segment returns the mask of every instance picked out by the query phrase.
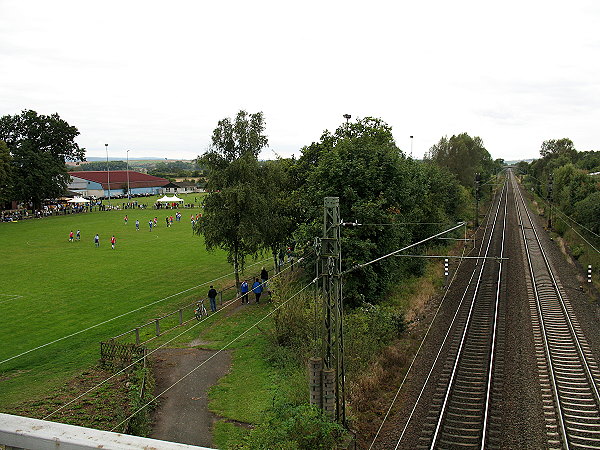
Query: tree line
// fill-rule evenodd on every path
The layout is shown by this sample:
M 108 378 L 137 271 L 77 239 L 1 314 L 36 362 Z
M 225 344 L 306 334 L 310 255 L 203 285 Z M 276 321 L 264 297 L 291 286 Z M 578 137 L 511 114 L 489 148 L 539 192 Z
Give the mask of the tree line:
M 600 235 L 600 175 L 589 175 L 600 171 L 600 151 L 577 151 L 572 140 L 568 138 L 546 140 L 542 144 L 540 150 L 541 158 L 529 163 L 521 161 L 516 165 L 521 173 L 525 174 L 525 183 L 551 202 L 564 213 L 595 233 Z M 562 221 L 556 223 L 557 231 L 564 231 L 567 225 Z M 550 181 L 552 175 L 552 192 L 549 191 Z
M 251 114 L 241 110 L 234 119 L 226 118 L 220 121 L 213 132 L 211 149 L 197 159 L 199 164 L 207 168 L 209 195 L 205 198 L 203 218 L 195 225 L 195 232 L 204 236 L 207 249 L 221 248 L 227 251 L 229 262 L 233 265 L 237 284 L 247 258 L 268 250 L 275 257 L 287 247 L 309 251 L 315 238 L 322 235 L 323 197 L 335 196 L 340 198 L 340 212 L 343 220 L 361 225 L 345 227 L 342 234 L 343 266 L 347 268 L 371 260 L 438 232 L 459 221 L 468 219 L 473 192 L 474 173 L 481 173 L 488 179 L 502 162 L 494 162 L 478 137 L 472 138 L 465 133 L 443 139 L 431 149 L 430 157 L 424 161 L 416 161 L 406 156 L 394 141 L 391 127 L 379 118 L 368 117 L 342 124 L 333 132 L 325 131 L 317 141 L 303 147 L 299 158 L 258 161 L 258 154 L 269 144 L 262 112 Z M 374 303 L 404 277 L 422 273 L 423 260 L 406 258 L 390 258 L 382 262 L 354 272 L 345 277 L 344 294 L 346 303 L 355 306 L 367 302 Z M 453 159 L 459 159 L 460 164 L 454 164 Z

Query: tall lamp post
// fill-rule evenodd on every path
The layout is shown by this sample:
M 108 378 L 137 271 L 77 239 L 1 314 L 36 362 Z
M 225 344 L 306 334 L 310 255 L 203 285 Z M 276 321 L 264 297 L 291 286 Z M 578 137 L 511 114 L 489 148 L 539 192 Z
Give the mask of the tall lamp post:
M 412 159 L 413 153 L 413 135 L 411 135 L 410 138 L 411 147 L 410 148 L 410 156 Z
M 111 200 L 110 181 L 110 170 L 109 163 L 108 148 L 108 144 L 105 144 L 107 160 L 107 167 L 108 195 L 108 200 L 110 206 Z
M 127 150 L 127 188 L 128 200 L 130 200 L 130 188 L 129 173 L 128 156 L 130 150 Z
M 351 119 L 351 115 L 349 114 L 344 114 L 343 116 L 346 120 L 346 132 L 349 136 L 349 120 Z

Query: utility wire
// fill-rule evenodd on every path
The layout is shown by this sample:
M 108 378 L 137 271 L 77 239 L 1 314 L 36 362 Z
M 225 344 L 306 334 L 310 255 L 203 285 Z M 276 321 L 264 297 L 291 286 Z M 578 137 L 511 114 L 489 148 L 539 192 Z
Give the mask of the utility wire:
M 231 276 L 235 271 L 209 281 L 200 284 L 163 298 L 142 306 L 101 322 L 93 325 L 86 328 L 46 343 L 21 353 L 0 361 L 0 365 L 27 354 L 40 349 L 75 336 L 108 323 L 154 305 L 163 301 L 193 290 L 205 285 L 209 284 L 226 277 Z M 257 262 L 247 267 L 251 267 L 269 260 L 269 258 Z
M 467 248 L 465 247 L 460 261 L 448 286 L 448 289 L 446 290 L 423 338 L 399 387 L 393 398 L 391 403 L 369 447 L 369 450 L 373 447 L 399 395 L 399 394 L 405 383 L 428 336 L 448 294 L 450 288 L 453 284 L 458 274 L 460 268 L 465 258 L 464 256 Z M 400 442 L 408 424 L 416 408 L 416 403 L 406 423 L 398 442 Z M 436 363 L 442 348 L 450 332 L 448 331 L 436 358 L 434 364 Z M 422 393 L 433 370 L 433 366 L 422 388 L 421 393 Z M 458 307 L 455 315 L 449 328 L 451 328 L 458 312 Z M 475 248 L 471 248 L 468 253 L 469 255 Z M 473 278 L 475 272 L 472 273 L 471 278 Z M 490 209 L 492 208 L 493 202 L 491 202 Z M 488 222 L 490 217 L 488 213 Z
M 290 301 L 309 287 L 317 280 L 314 279 L 290 297 L 275 308 L 236 337 L 230 341 L 208 358 L 172 384 L 160 393 L 152 398 L 151 400 L 143 405 L 121 422 L 110 430 L 113 431 L 129 420 L 155 400 L 163 395 L 191 374 L 227 348 L 236 341 L 245 335 L 285 305 Z
M 359 264 L 352 267 L 341 273 L 341 275 L 344 275 L 358 269 L 361 269 L 365 267 L 380 261 L 396 254 L 403 251 L 416 246 L 447 233 L 448 233 L 466 225 L 466 222 L 460 222 L 459 224 L 451 228 L 434 235 L 405 247 L 365 263 Z
M 369 447 L 369 450 L 373 447 L 386 421 L 409 374 L 419 354 L 440 310 L 448 294 L 450 288 L 453 284 L 458 274 L 458 270 L 462 264 L 463 260 L 461 259 L 452 277 L 436 311 L 428 328 L 421 342 L 401 383 L 395 394 L 377 431 Z M 463 256 L 464 256 L 466 249 L 465 247 L 463 250 Z M 469 253 L 473 250 L 472 248 Z
M 214 317 L 214 315 L 219 313 L 224 310 L 242 297 L 242 294 L 225 303 L 222 308 L 198 322 L 191 327 L 185 330 L 144 355 L 104 380 L 100 382 L 81 394 L 55 410 L 43 418 L 43 420 L 47 420 L 47 419 L 68 406 L 100 387 L 104 384 L 138 363 L 144 359 L 186 333 L 192 330 L 210 317 Z M 284 272 L 291 268 L 291 265 L 271 277 L 271 279 L 278 277 Z M 297 261 L 301 261 L 304 258 L 301 258 Z M 257 262 L 259 263 L 265 260 Z M 265 283 L 261 283 L 262 286 Z

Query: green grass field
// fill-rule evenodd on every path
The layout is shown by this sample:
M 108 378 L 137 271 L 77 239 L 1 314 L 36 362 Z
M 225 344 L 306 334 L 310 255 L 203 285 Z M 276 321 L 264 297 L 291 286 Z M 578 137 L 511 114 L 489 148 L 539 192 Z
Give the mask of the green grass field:
M 170 228 L 165 228 L 165 216 L 175 210 L 135 210 L 99 212 L 27 220 L 14 223 L 0 223 L 0 253 L 2 257 L 2 269 L 0 273 L 0 340 L 0 405 L 8 406 L 43 395 L 86 367 L 95 364 L 99 357 L 99 342 L 133 328 L 206 294 L 209 285 L 203 285 L 187 293 L 169 298 L 154 305 L 8 361 L 12 357 L 187 289 L 202 284 L 232 272 L 223 252 L 206 253 L 202 238 L 192 234 L 190 215 L 200 211 L 196 209 L 181 209 L 182 219 Z M 68 243 L 68 233 L 81 229 L 81 242 Z M 214 283 L 216 287 L 232 284 L 233 275 Z M 156 215 L 159 227 L 149 232 L 148 221 Z M 101 237 L 101 246 L 96 248 L 92 239 L 97 232 Z M 117 239 L 116 250 L 111 250 L 110 237 L 113 233 Z M 140 232 L 135 229 L 135 219 L 140 220 Z M 123 218 L 126 212 L 130 218 L 126 226 Z M 147 203 L 153 204 L 154 198 L 146 198 Z

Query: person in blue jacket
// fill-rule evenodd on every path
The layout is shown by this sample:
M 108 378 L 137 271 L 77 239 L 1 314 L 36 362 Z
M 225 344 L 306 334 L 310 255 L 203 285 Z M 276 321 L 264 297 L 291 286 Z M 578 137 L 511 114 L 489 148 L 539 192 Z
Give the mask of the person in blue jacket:
M 249 286 L 247 280 L 244 280 L 241 284 L 241 289 L 240 289 L 242 296 L 241 303 L 244 304 L 248 304 L 249 302 L 248 296 Z
M 260 297 L 263 290 L 262 285 L 258 278 L 255 278 L 255 282 L 253 284 L 252 290 L 255 294 L 256 298 L 256 303 L 259 303 Z

